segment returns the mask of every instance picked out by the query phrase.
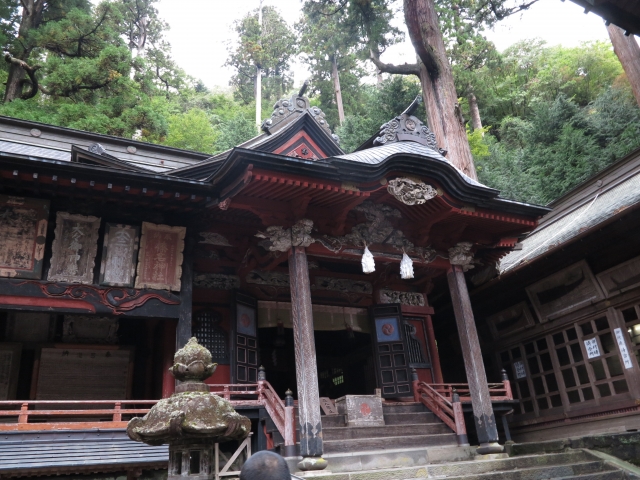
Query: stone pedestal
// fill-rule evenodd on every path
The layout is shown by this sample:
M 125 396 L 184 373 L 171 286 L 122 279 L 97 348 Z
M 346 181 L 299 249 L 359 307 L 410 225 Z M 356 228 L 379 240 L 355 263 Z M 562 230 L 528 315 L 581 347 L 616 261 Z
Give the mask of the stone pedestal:
M 353 427 L 385 426 L 383 414 L 382 403 L 381 397 L 374 395 L 348 395 L 338 398 L 335 402 L 339 414 L 346 415 L 346 420 L 347 426 Z

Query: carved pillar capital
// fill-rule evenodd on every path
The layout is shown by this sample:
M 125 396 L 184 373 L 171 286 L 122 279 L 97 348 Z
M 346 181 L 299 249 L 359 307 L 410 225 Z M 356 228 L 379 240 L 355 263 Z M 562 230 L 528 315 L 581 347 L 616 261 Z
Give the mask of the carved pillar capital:
M 267 228 L 265 232 L 258 232 L 255 237 L 266 239 L 259 244 L 269 251 L 287 252 L 293 247 L 307 247 L 316 241 L 311 235 L 313 227 L 313 221 L 308 219 L 303 219 L 296 222 L 291 228 L 287 229 L 281 226 L 271 226 Z
M 461 266 L 463 271 L 467 271 L 475 267 L 471 264 L 473 263 L 473 253 L 471 253 L 471 249 L 474 245 L 470 242 L 460 242 L 453 247 L 448 250 L 449 254 L 449 261 L 451 265 L 456 265 Z

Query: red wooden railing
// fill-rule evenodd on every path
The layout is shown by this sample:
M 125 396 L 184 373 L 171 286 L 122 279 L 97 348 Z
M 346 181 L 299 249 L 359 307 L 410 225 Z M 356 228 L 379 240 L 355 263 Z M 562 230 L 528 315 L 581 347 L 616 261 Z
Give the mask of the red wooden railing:
M 450 428 L 457 434 L 459 444 L 468 444 L 466 429 L 462 407 L 462 403 L 471 403 L 471 399 L 468 384 L 429 384 L 417 380 L 413 380 L 415 402 L 421 402 L 428 408 Z M 507 379 L 500 383 L 492 383 L 488 384 L 490 395 L 492 402 L 514 400 L 509 380 Z
M 99 429 L 119 429 L 126 428 L 129 419 L 135 416 L 144 416 L 157 401 L 155 400 L 98 400 L 52 401 L 31 400 L 27 401 L 0 401 L 0 431 L 25 431 Z M 234 407 L 243 406 L 264 406 L 285 441 L 285 445 L 295 445 L 295 424 L 294 407 L 286 407 L 269 382 L 262 380 L 255 384 L 223 384 L 209 385 L 210 391 L 228 400 Z

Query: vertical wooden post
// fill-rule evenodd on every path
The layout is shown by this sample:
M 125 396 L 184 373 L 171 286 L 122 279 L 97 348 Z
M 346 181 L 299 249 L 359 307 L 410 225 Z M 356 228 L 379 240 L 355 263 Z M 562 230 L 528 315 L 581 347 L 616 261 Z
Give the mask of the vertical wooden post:
M 299 416 L 301 426 L 300 445 L 300 455 L 304 458 L 298 465 L 301 470 L 320 470 L 326 468 L 327 462 L 322 458 L 323 450 L 322 428 L 314 334 L 310 284 L 306 252 L 304 247 L 293 246 L 289 253 L 289 264 L 291 299 L 297 384 Z
M 285 425 L 284 446 L 284 457 L 291 457 L 296 456 L 296 430 L 295 425 L 296 423 L 294 402 L 291 389 L 288 389 L 285 393 L 285 406 L 284 421 Z
M 175 380 L 169 369 L 173 364 L 176 342 L 176 325 L 174 320 L 166 320 L 163 326 L 163 366 L 162 389 L 162 398 L 169 398 L 175 391 Z
M 429 344 L 429 348 L 431 355 L 432 368 L 433 376 L 433 383 L 440 384 L 444 383 L 442 374 L 441 367 L 437 345 L 435 337 L 431 315 L 427 315 L 425 325 L 426 323 L 427 335 Z
M 451 399 L 454 418 L 456 429 L 457 440 L 459 446 L 469 446 L 468 438 L 466 428 L 462 406 L 459 395 L 454 388 L 452 391 Z
M 21 406 L 21 413 L 18 418 L 18 423 L 28 423 L 28 413 L 29 407 L 28 403 L 23 403 Z
M 185 241 L 184 257 L 182 269 L 182 278 L 180 296 L 181 303 L 176 336 L 176 351 L 184 346 L 192 336 L 192 302 L 193 280 L 193 268 L 195 244 L 195 239 L 188 235 Z
M 447 277 L 453 305 L 463 356 L 477 434 L 480 445 L 478 449 L 478 454 L 500 453 L 504 450 L 498 443 L 498 431 L 492 405 L 476 327 L 462 267 L 458 265 L 452 265 L 447 273 Z

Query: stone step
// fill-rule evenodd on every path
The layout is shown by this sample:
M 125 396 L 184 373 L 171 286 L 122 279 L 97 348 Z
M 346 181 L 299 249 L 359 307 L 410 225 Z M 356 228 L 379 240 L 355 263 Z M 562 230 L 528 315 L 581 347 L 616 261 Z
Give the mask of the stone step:
M 322 415 L 321 418 L 323 429 L 327 428 L 336 427 L 342 427 L 346 426 L 345 415 Z
M 592 456 L 588 456 L 582 451 L 578 450 L 555 454 L 522 456 L 505 458 L 468 461 L 437 465 L 429 465 L 429 474 L 433 476 L 460 477 L 467 477 L 471 475 L 476 475 L 501 471 L 532 468 L 538 467 L 568 465 L 589 462 L 594 460 Z
M 620 473 L 610 467 L 605 467 L 602 461 L 595 460 L 589 462 L 541 466 L 495 471 L 479 474 L 455 476 L 446 476 L 447 480 L 526 480 L 545 479 L 574 478 L 577 476 L 608 473 Z
M 422 435 L 400 436 L 377 438 L 348 439 L 334 440 L 327 440 L 323 442 L 325 453 L 351 452 L 356 452 L 374 450 L 380 450 L 417 447 L 440 446 L 453 446 L 457 445 L 457 440 L 455 434 L 451 433 L 440 433 L 442 434 Z
M 556 480 L 621 480 L 629 478 L 633 478 L 625 475 L 625 473 L 619 470 L 611 470 L 609 471 L 597 472 L 593 473 L 576 475 L 568 477 L 562 477 Z
M 325 441 L 345 439 L 357 439 L 404 436 L 420 435 L 443 434 L 451 433 L 451 430 L 443 423 L 434 423 L 405 425 L 394 425 L 363 427 L 323 427 L 323 437 Z
M 440 422 L 440 419 L 435 416 L 432 412 L 422 411 L 423 412 L 400 413 L 384 413 L 385 425 L 399 425 L 422 424 L 435 423 Z
M 383 402 L 382 405 L 384 414 L 395 413 L 402 413 L 423 412 L 427 412 L 428 410 L 423 404 L 419 403 L 412 402 L 402 403 L 387 403 Z

